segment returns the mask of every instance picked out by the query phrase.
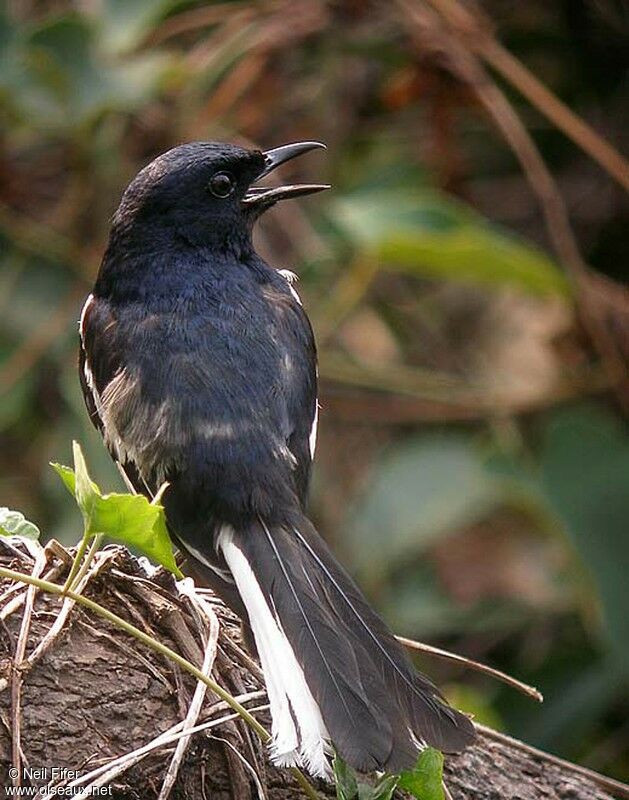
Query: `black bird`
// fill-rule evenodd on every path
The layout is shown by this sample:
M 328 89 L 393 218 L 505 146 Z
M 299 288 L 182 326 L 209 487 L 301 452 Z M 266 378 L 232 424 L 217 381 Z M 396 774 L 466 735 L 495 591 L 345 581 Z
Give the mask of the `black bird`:
M 152 496 L 164 481 L 170 483 L 163 498 L 169 529 L 205 581 L 250 625 L 265 677 L 272 715 L 272 759 L 279 765 L 303 765 L 311 774 L 329 777 L 331 746 L 355 769 L 396 771 L 413 766 L 420 749 L 427 744 L 446 752 L 458 752 L 475 738 L 471 719 L 450 707 L 427 678 L 415 671 L 405 652 L 333 555 L 306 516 L 305 505 L 317 428 L 316 350 L 312 329 L 293 285 L 294 275 L 268 266 L 252 247 L 252 229 L 257 218 L 277 201 L 326 189 L 323 185 L 257 186 L 256 182 L 290 158 L 324 146 L 315 142 L 295 143 L 264 152 L 218 143 L 198 142 L 175 147 L 146 166 L 129 185 L 114 216 L 108 244 L 92 294 L 87 299 L 80 319 L 80 377 L 87 407 L 110 452 L 133 489 Z

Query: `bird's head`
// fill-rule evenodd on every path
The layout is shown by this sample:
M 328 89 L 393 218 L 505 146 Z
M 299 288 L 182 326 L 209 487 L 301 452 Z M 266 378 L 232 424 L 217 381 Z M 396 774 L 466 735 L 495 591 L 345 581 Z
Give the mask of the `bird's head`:
M 299 142 L 265 151 L 245 149 L 234 145 L 210 142 L 195 142 L 179 146 L 161 155 L 144 168 L 127 187 L 113 221 L 114 230 L 139 233 L 157 240 L 173 236 L 194 245 L 211 245 L 219 247 L 238 237 L 249 237 L 254 221 L 266 210 L 280 200 L 317 192 L 330 187 L 320 184 L 296 184 L 264 188 L 257 183 L 282 164 L 299 155 L 325 146 L 317 142 Z

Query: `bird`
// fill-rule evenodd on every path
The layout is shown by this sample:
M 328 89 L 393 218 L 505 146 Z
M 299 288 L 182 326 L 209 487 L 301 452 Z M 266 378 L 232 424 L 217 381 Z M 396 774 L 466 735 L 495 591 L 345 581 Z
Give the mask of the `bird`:
M 416 669 L 401 646 L 307 517 L 307 495 L 317 433 L 317 360 L 315 338 L 290 271 L 269 266 L 255 250 L 252 234 L 256 220 L 276 203 L 331 188 L 323 184 L 264 185 L 258 182 L 291 159 L 326 146 L 307 140 L 263 151 L 219 142 L 191 142 L 174 147 L 145 166 L 129 184 L 112 219 L 109 238 L 95 283 L 80 316 L 79 376 L 88 412 L 131 490 L 153 498 L 166 481 L 162 501 L 170 534 L 189 561 L 195 578 L 204 582 L 242 619 L 264 675 L 271 716 L 270 759 L 278 766 L 299 766 L 314 776 L 329 779 L 334 754 L 360 772 L 385 771 L 393 773 L 412 768 L 423 748 L 431 746 L 447 753 L 459 752 L 475 739 L 472 719 L 449 705 L 434 684 Z

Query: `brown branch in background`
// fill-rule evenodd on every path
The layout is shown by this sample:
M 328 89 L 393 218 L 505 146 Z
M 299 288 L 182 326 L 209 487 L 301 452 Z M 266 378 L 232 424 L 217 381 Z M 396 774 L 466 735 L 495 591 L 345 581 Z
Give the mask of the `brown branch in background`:
M 622 155 L 554 95 L 527 69 L 494 39 L 489 38 L 483 44 L 481 52 L 487 62 L 526 97 L 536 108 L 545 113 L 548 118 L 605 169 L 610 177 L 614 178 L 625 190 L 629 191 L 629 165 Z
M 228 113 L 252 87 L 262 74 L 272 53 L 285 47 L 292 47 L 305 38 L 325 28 L 328 21 L 327 11 L 322 4 L 304 0 L 272 5 L 235 3 L 236 12 L 218 17 L 212 14 L 200 14 L 201 9 L 179 15 L 166 22 L 164 26 L 179 31 L 181 26 L 177 27 L 178 18 L 191 16 L 187 23 L 194 28 L 196 19 L 198 24 L 221 23 L 203 43 L 193 50 L 189 62 L 196 63 L 197 68 L 206 69 L 212 61 L 218 62 L 224 57 L 223 51 L 225 43 L 236 48 L 240 47 L 239 62 L 229 70 L 214 89 L 206 105 L 187 131 L 187 135 L 198 136 L 203 135 L 208 127 L 218 119 L 223 120 Z M 291 17 L 292 25 L 285 25 L 287 16 Z
M 471 49 L 469 22 L 461 29 L 461 20 L 455 15 L 458 27 L 454 29 L 445 29 L 436 14 L 415 0 L 397 0 L 413 23 L 412 33 L 424 50 L 438 48 L 446 67 L 469 86 L 502 134 L 520 163 L 527 179 L 540 204 L 550 239 L 558 257 L 572 283 L 582 324 L 601 359 L 610 382 L 623 409 L 629 413 L 629 384 L 626 364 L 614 338 L 607 326 L 601 306 L 590 290 L 591 280 L 589 267 L 581 256 L 564 201 L 554 179 L 526 128 L 500 88 L 491 79 Z M 440 8 L 441 0 L 428 0 L 435 8 Z M 451 0 L 444 0 L 446 7 L 459 6 Z M 461 8 L 466 20 L 469 11 Z M 451 13 L 447 21 L 453 23 Z M 483 29 L 485 38 L 489 35 Z
M 319 342 L 325 344 L 341 323 L 362 300 L 370 287 L 381 266 L 377 259 L 361 254 L 352 260 L 340 274 L 319 311 L 315 323 Z
M 236 2 L 227 2 L 225 3 L 216 3 L 209 6 L 204 6 L 186 11 L 169 18 L 149 33 L 142 45 L 143 49 L 149 49 L 161 44 L 171 38 L 184 33 L 195 32 L 201 28 L 225 22 L 226 18 L 232 14 L 241 10 L 248 3 Z
M 392 365 L 373 367 L 357 364 L 342 355 L 324 351 L 321 355 L 319 368 L 322 380 L 357 388 L 374 390 L 364 405 L 365 419 L 373 420 L 377 413 L 369 410 L 371 402 L 389 421 L 406 422 L 416 419 L 430 419 L 442 411 L 449 420 L 482 418 L 492 413 L 511 414 L 534 410 L 590 393 L 602 392 L 610 388 L 609 378 L 598 370 L 588 370 L 580 379 L 564 380 L 556 383 L 545 395 L 535 398 L 497 389 L 489 390 L 480 386 L 476 387 L 459 378 L 405 365 Z M 335 405 L 335 409 L 342 412 L 343 400 Z M 352 408 L 350 394 L 347 408 Z M 330 402 L 336 403 L 333 395 Z
M 409 649 L 459 664 L 475 671 L 480 672 L 508 685 L 525 695 L 539 702 L 543 702 L 543 695 L 539 690 L 507 674 L 488 665 L 448 651 L 420 642 L 396 634 L 396 639 L 402 644 Z
M 249 37 L 253 18 L 249 10 L 245 9 L 228 17 L 222 24 L 216 26 L 208 35 L 186 50 L 183 59 L 186 71 L 190 74 L 209 74 L 212 69 L 215 75 L 218 71 L 223 70 L 240 55 L 246 51 L 245 43 Z M 183 90 L 182 96 L 185 107 L 190 104 L 190 99 Z M 182 121 L 186 124 L 185 113 Z
M 619 152 L 567 106 L 528 70 L 513 54 L 506 50 L 490 32 L 490 26 L 486 19 L 457 0 L 422 0 L 429 3 L 458 35 L 462 37 L 467 47 L 476 52 L 568 137 L 603 167 L 606 172 L 629 192 L 629 164 Z
M 389 386 L 387 391 L 349 391 L 344 380 L 338 379 L 341 389 L 336 385 L 337 381 L 323 370 L 321 374 L 323 386 L 322 404 L 338 418 L 350 423 L 376 425 L 404 425 L 422 423 L 460 423 L 487 420 L 488 414 L 515 415 L 535 413 L 558 404 L 583 397 L 606 393 L 610 388 L 609 380 L 598 371 L 591 370 L 583 381 L 563 382 L 538 398 L 502 400 L 500 404 L 494 402 L 477 404 L 443 400 L 397 393 L 394 385 Z
M 215 119 L 224 119 L 227 115 L 259 78 L 266 66 L 268 55 L 261 52 L 248 51 L 234 68 L 228 72 L 225 78 L 216 88 L 192 125 L 190 131 L 192 137 L 204 135 Z

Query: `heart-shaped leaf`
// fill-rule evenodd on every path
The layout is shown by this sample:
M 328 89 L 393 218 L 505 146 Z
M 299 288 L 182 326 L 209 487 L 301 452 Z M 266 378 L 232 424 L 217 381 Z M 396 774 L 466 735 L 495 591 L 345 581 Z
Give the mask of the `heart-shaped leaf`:
M 444 757 L 440 751 L 429 747 L 421 752 L 416 765 L 412 771 L 404 771 L 399 778 L 398 786 L 412 794 L 418 800 L 444 800 L 443 781 L 443 767 Z
M 76 441 L 73 445 L 75 469 L 56 464 L 51 464 L 66 487 L 74 496 L 83 516 L 87 535 L 103 534 L 116 541 L 138 550 L 154 562 L 163 566 L 178 577 L 183 577 L 176 565 L 161 499 L 166 486 L 162 487 L 152 502 L 142 495 L 119 493 L 102 494 L 100 489 L 90 478 L 80 445 Z

